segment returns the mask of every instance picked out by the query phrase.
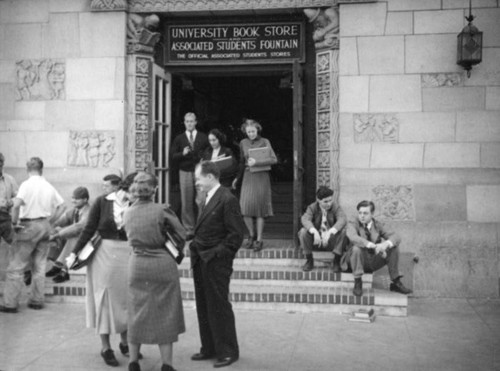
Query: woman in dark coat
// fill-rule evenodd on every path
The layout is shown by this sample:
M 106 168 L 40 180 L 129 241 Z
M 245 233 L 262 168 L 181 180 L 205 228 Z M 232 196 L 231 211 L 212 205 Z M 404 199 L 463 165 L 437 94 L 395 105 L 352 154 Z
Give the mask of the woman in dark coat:
M 165 247 L 167 232 L 174 233 L 179 241 L 184 245 L 185 237 L 185 229 L 172 210 L 164 205 L 156 204 L 152 201 L 157 185 L 156 177 L 152 174 L 140 172 L 135 179 L 131 191 L 135 201 L 124 214 L 124 223 L 132 253 L 129 260 L 128 275 L 128 340 L 130 348 L 130 356 L 129 371 L 140 371 L 138 360 L 140 344 L 158 344 L 162 360 L 162 371 L 173 371 L 172 362 L 173 343 L 178 340 L 178 335 L 184 332 L 185 328 L 179 277 L 177 266 L 174 260 Z
M 231 149 L 225 147 L 226 137 L 222 132 L 217 129 L 214 129 L 209 132 L 208 137 L 210 147 L 206 149 L 202 156 L 202 160 L 207 161 L 216 161 L 229 156 L 231 159 L 230 165 L 226 167 L 219 167 L 221 172 L 220 178 L 219 180 L 222 185 L 228 188 L 231 188 L 234 177 L 235 178 L 237 171 L 237 162 Z

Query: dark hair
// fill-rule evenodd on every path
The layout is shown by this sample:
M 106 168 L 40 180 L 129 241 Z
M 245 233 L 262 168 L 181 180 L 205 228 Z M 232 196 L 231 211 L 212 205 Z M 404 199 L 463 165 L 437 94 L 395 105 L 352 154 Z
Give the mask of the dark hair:
M 135 172 L 128 174 L 120 184 L 120 189 L 121 189 L 127 192 L 134 181 L 134 179 L 138 173 L 139 172 Z
M 375 205 L 372 201 L 364 200 L 357 204 L 357 210 L 359 211 L 360 208 L 365 207 L 370 207 L 370 210 L 372 214 L 375 210 Z
M 198 164 L 198 166 L 201 170 L 201 174 L 205 176 L 209 174 L 211 174 L 217 179 L 221 178 L 220 177 L 220 172 L 219 168 L 214 162 L 210 161 L 202 161 L 202 162 Z
M 316 194 L 316 196 L 318 200 L 322 200 L 328 197 L 333 196 L 334 192 L 333 190 L 326 186 L 320 186 L 317 191 Z
M 89 192 L 87 188 L 85 187 L 76 187 L 78 188 L 74 189 L 72 196 L 75 199 L 89 199 Z
M 31 157 L 27 163 L 26 164 L 28 171 L 37 170 L 35 171 L 41 172 L 43 168 L 44 165 L 42 160 L 38 157 Z
M 257 133 L 260 135 L 262 131 L 262 127 L 260 124 L 260 123 L 253 119 L 245 118 L 241 127 L 242 132 L 246 135 L 246 128 L 250 126 L 252 126 L 256 128 L 257 129 Z
M 105 181 L 109 181 L 111 185 L 115 186 L 119 186 L 122 180 L 118 175 L 114 174 L 108 174 L 102 179 Z
M 209 135 L 211 134 L 216 137 L 219 142 L 219 143 L 222 147 L 226 142 L 226 135 L 219 130 L 217 129 L 213 129 L 207 134 Z

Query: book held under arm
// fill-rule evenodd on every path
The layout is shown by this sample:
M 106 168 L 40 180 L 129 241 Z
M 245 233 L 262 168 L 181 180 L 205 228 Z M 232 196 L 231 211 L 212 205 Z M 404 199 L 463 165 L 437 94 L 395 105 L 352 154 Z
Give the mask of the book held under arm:
M 267 164 L 272 162 L 271 151 L 270 147 L 261 147 L 257 148 L 251 148 L 248 150 L 249 158 L 254 158 L 256 162 L 256 165 L 248 167 L 251 172 L 255 172 L 270 171 L 272 166 L 268 165 L 258 165 L 259 163 L 263 163 Z
M 177 264 L 181 264 L 182 260 L 183 260 L 184 256 L 183 250 L 185 242 L 179 237 L 175 234 L 168 231 L 166 233 L 167 237 L 167 241 L 165 242 L 165 246 L 167 250 L 177 263 Z
M 225 171 L 229 169 L 233 166 L 233 160 L 232 156 L 224 156 L 210 161 L 215 163 L 221 172 Z

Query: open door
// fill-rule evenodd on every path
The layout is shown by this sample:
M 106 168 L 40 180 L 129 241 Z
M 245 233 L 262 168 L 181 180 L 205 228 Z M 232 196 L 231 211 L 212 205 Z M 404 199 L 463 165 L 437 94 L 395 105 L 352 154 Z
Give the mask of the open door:
M 303 89 L 302 70 L 299 61 L 295 60 L 293 66 L 293 201 L 293 232 L 295 237 L 300 228 L 300 218 L 303 211 L 303 207 L 302 203 L 303 197 L 303 116 Z M 294 238 L 295 247 L 299 246 L 297 238 Z
M 171 137 L 171 75 L 165 72 L 161 66 L 153 64 L 153 78 L 154 82 L 153 89 L 153 120 L 152 141 L 153 145 L 152 152 L 152 169 L 150 169 L 157 177 L 159 183 L 156 198 L 156 202 L 161 203 L 168 203 L 169 187 L 169 157 Z

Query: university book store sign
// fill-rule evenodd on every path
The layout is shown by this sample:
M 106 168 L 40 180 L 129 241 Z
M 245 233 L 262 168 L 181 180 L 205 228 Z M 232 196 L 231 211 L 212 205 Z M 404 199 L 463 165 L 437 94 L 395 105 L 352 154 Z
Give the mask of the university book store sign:
M 169 25 L 167 43 L 167 64 L 172 65 L 178 65 L 195 62 L 210 65 L 218 64 L 253 63 L 283 63 L 295 60 L 304 61 L 304 24 L 299 22 L 287 22 L 285 23 L 231 24 L 213 25 Z

